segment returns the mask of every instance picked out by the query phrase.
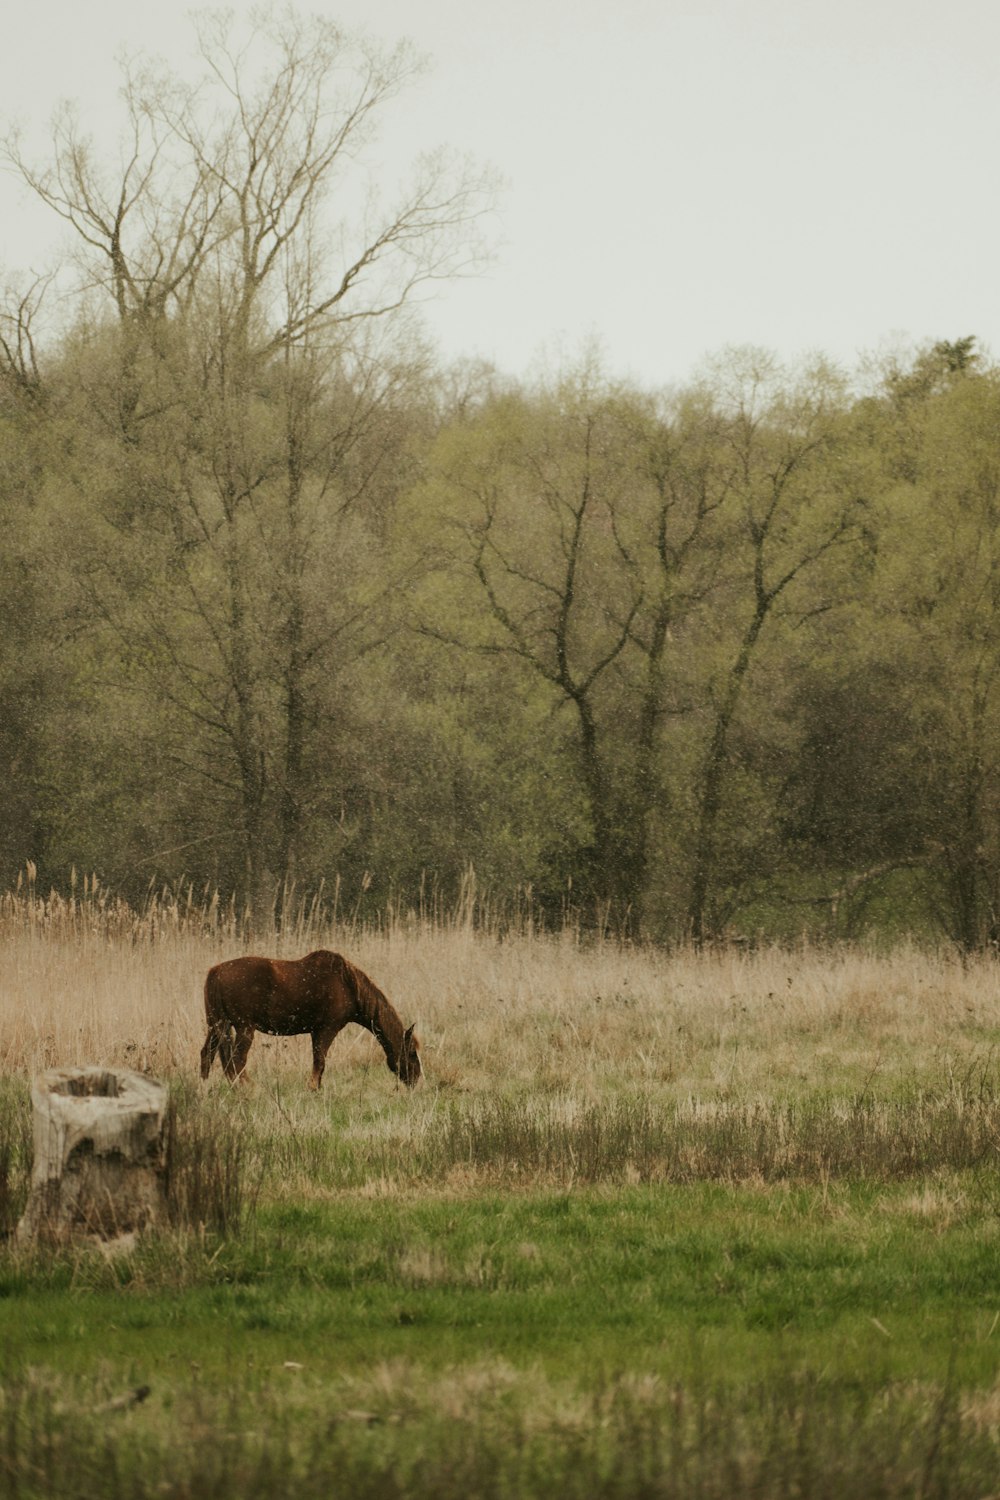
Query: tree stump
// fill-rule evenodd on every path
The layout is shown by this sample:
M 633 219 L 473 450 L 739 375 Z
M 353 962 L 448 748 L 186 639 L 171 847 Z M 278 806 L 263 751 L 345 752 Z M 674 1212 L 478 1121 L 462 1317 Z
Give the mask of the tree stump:
M 47 1071 L 32 1086 L 34 1159 L 28 1204 L 17 1231 L 18 1240 L 59 1240 L 81 1235 L 108 1241 L 154 1226 L 166 1219 L 167 1133 L 167 1087 L 132 1071 L 85 1067 Z

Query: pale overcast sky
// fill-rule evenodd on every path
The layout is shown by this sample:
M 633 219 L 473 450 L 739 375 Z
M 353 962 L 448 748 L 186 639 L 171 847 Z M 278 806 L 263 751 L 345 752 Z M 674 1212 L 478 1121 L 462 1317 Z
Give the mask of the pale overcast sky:
M 446 356 L 486 356 L 518 376 L 548 347 L 576 348 L 596 335 L 612 370 L 654 386 L 685 378 L 705 355 L 727 344 L 759 343 L 789 357 L 818 348 L 846 362 L 894 337 L 955 338 L 973 333 L 1000 355 L 1000 202 L 996 183 L 1000 140 L 1000 4 L 993 0 L 548 0 L 325 0 L 303 6 L 392 42 L 406 35 L 435 61 L 430 74 L 396 103 L 385 141 L 385 171 L 397 179 L 406 153 L 445 142 L 494 165 L 506 180 L 499 213 L 499 258 L 483 278 L 439 290 L 425 315 Z M 39 137 L 59 99 L 75 98 L 98 139 L 113 139 L 120 49 L 158 54 L 193 76 L 189 5 L 166 0 L 147 7 L 128 0 L 3 0 L 4 111 Z M 13 180 L 0 175 L 0 265 L 7 274 L 46 261 L 54 229 Z

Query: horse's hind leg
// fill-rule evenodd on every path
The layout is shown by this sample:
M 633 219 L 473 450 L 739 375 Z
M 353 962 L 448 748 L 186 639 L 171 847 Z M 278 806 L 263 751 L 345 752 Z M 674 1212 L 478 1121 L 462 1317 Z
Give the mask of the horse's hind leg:
M 245 1076 L 247 1057 L 255 1034 L 254 1027 L 235 1027 L 235 1038 L 229 1045 L 228 1058 L 223 1050 L 223 1064 L 227 1076 L 232 1083 Z

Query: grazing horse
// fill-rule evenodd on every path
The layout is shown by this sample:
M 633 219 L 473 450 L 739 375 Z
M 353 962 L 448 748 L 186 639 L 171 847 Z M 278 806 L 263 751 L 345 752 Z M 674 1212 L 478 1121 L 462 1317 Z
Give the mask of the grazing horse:
M 418 1043 L 412 1026 L 406 1029 L 392 1005 L 367 975 L 339 954 L 320 949 L 296 961 L 247 956 L 220 963 L 209 970 L 205 983 L 205 1006 L 208 1034 L 201 1052 L 201 1077 L 207 1078 L 217 1053 L 229 1081 L 243 1077 L 248 1054 L 256 1030 L 275 1035 L 311 1034 L 313 1066 L 309 1088 L 320 1088 L 328 1048 L 343 1026 L 353 1022 L 371 1031 L 384 1050 L 389 1069 L 410 1087 L 422 1077 Z

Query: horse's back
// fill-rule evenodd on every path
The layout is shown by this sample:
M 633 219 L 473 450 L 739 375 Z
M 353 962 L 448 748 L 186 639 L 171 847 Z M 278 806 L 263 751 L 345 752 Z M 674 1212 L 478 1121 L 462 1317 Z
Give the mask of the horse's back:
M 277 1034 L 295 1034 L 312 1030 L 326 1019 L 332 1007 L 342 1005 L 341 986 L 335 983 L 345 962 L 340 956 L 322 949 L 297 960 L 274 959 L 258 956 L 244 956 L 224 961 L 209 970 L 205 985 L 205 1007 L 209 1023 L 218 1022 L 247 1026 Z
M 206 977 L 205 985 L 206 1005 L 211 998 L 222 1000 L 269 988 L 276 980 L 273 960 L 254 956 L 243 956 L 221 962 L 210 969 Z

